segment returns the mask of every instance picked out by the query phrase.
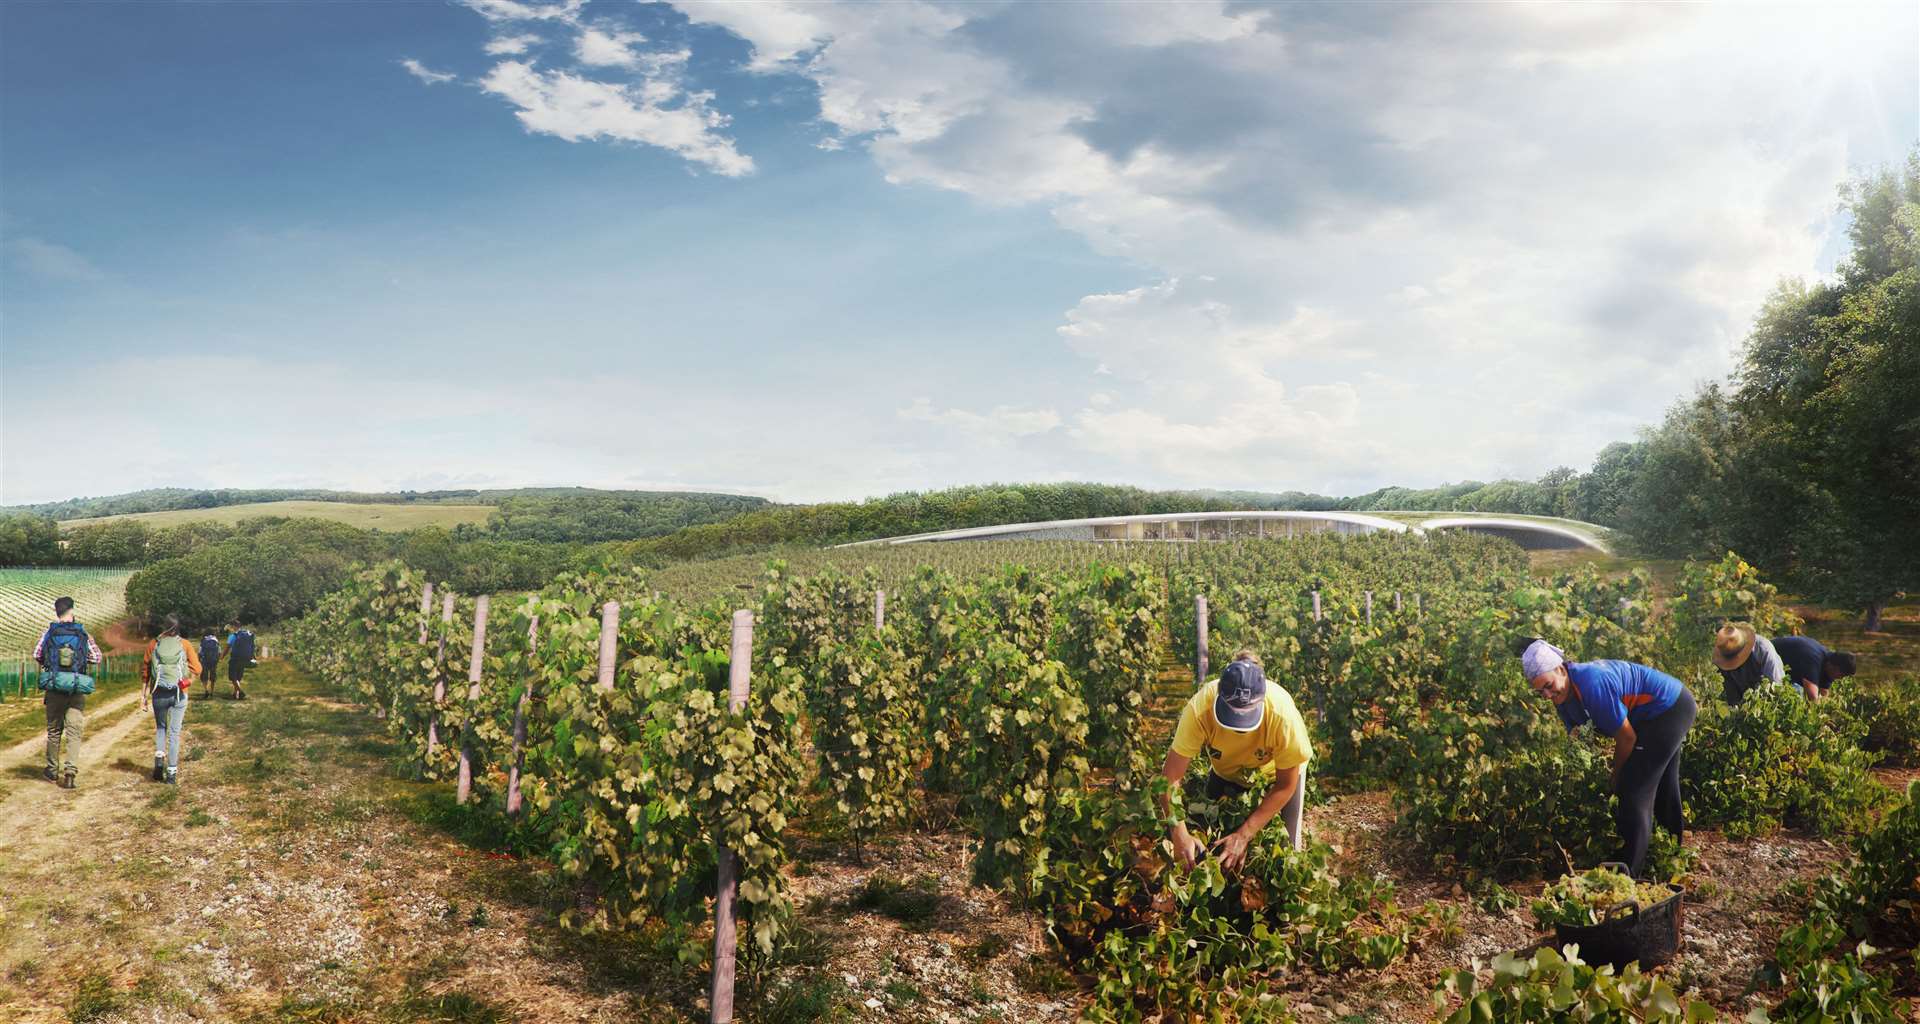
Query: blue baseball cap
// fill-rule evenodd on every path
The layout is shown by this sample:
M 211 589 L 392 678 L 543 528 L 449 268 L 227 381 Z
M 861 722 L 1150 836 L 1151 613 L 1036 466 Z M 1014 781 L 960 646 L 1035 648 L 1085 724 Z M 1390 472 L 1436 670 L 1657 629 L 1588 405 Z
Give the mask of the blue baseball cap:
M 1239 660 L 1231 663 L 1222 670 L 1214 708 L 1217 721 L 1225 728 L 1238 732 L 1249 732 L 1259 727 L 1263 720 L 1267 685 L 1262 667 L 1250 660 Z

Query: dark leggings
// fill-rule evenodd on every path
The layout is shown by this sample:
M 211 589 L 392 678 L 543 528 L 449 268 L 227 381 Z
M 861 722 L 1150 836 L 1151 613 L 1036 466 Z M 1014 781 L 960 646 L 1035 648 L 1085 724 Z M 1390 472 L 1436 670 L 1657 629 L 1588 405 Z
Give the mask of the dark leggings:
M 1673 706 L 1656 717 L 1636 724 L 1636 747 L 1620 770 L 1615 821 L 1623 846 L 1617 859 L 1628 865 L 1633 874 L 1639 876 L 1644 869 L 1653 823 L 1657 822 L 1678 840 L 1683 838 L 1684 822 L 1679 782 L 1681 750 L 1685 736 L 1697 717 L 1696 700 L 1684 688 Z

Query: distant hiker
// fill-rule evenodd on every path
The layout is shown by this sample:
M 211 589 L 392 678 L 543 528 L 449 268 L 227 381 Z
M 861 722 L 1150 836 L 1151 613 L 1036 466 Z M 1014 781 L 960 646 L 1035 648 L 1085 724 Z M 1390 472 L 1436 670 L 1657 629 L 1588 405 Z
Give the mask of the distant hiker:
M 230 621 L 228 625 L 229 635 L 227 642 L 228 678 L 232 688 L 231 699 L 245 699 L 246 695 L 242 687 L 245 670 L 253 664 L 255 649 L 255 635 L 249 630 L 243 629 L 237 621 Z
M 215 687 L 217 667 L 222 655 L 221 641 L 215 633 L 208 633 L 199 640 L 200 681 L 203 685 L 202 693 L 211 694 Z
M 1244 864 L 1250 843 L 1280 813 L 1295 849 L 1302 844 L 1302 811 L 1307 765 L 1312 755 L 1309 732 L 1288 692 L 1267 680 L 1255 653 L 1242 650 L 1217 678 L 1203 686 L 1184 706 L 1162 771 L 1171 786 L 1181 786 L 1193 758 L 1206 753 L 1210 770 L 1203 789 L 1207 800 L 1217 800 L 1264 786 L 1264 796 L 1247 820 L 1214 843 L 1224 869 L 1233 870 Z M 1206 855 L 1206 848 L 1190 834 L 1185 822 L 1176 822 L 1170 833 L 1176 857 L 1187 868 Z
M 1848 652 L 1829 650 L 1817 640 L 1804 636 L 1789 636 L 1774 639 L 1773 645 L 1786 670 L 1788 682 L 1801 688 L 1810 701 L 1820 701 L 1835 681 L 1855 675 L 1857 667 L 1855 655 Z
M 36 644 L 33 657 L 43 670 L 40 679 L 47 729 L 44 777 L 68 789 L 75 788 L 84 729 L 86 696 L 94 691 L 94 681 L 87 669 L 104 661 L 100 649 L 73 615 L 74 599 L 65 596 L 57 598 L 53 604 L 56 620 L 50 624 Z M 64 761 L 60 758 L 63 738 L 65 744 Z
M 202 667 L 193 647 L 179 635 L 179 623 L 176 616 L 169 615 L 164 621 L 161 632 L 148 646 L 142 666 L 143 685 L 141 698 L 143 711 L 150 708 L 156 720 L 156 748 L 153 779 L 177 785 L 180 741 L 190 686 Z
M 1724 625 L 1715 633 L 1711 657 L 1723 680 L 1723 697 L 1728 703 L 1739 704 L 1754 687 L 1769 683 L 1781 683 L 1784 677 L 1783 665 L 1774 645 L 1768 638 L 1761 636 L 1747 623 L 1736 622 Z
M 1648 666 L 1617 660 L 1570 662 L 1561 650 L 1541 639 L 1529 637 L 1521 653 L 1523 673 L 1534 692 L 1553 703 L 1570 733 L 1586 722 L 1615 741 L 1610 787 L 1618 798 L 1614 820 L 1624 848 L 1616 857 L 1636 876 L 1643 871 L 1655 820 L 1678 840 L 1684 839 L 1684 821 L 1679 784 L 1681 747 L 1698 713 L 1696 700 L 1679 680 Z

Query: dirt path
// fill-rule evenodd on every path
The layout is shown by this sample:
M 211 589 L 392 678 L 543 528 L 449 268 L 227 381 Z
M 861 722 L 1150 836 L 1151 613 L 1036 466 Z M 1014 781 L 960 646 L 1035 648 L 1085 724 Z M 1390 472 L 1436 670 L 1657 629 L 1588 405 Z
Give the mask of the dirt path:
M 450 785 L 405 781 L 393 768 L 396 749 L 376 721 L 325 696 L 312 681 L 268 662 L 245 703 L 205 698 L 190 705 L 179 787 L 152 782 L 147 722 L 135 696 L 105 704 L 89 724 L 104 723 L 85 743 L 80 789 L 66 792 L 39 779 L 41 748 L 23 743 L 1 754 L 9 790 L 0 806 L 0 1017 L 9 1024 L 226 1024 L 504 1024 L 514 1020 L 578 1024 L 691 1021 L 706 979 L 697 965 L 677 963 L 673 944 L 651 934 L 585 940 L 557 926 L 565 894 L 543 865 L 499 853 L 452 802 Z
M 64 792 L 43 779 L 45 743 L 44 731 L 0 751 L 0 821 L 16 820 L 16 816 L 32 815 L 36 808 L 48 806 L 48 798 Z M 116 697 L 97 707 L 87 708 L 79 778 L 82 787 L 90 787 L 100 779 L 100 767 L 107 764 L 116 746 L 143 723 L 152 721 L 139 711 L 138 691 Z M 18 832 L 0 832 L 0 853 L 6 852 L 19 836 Z M 30 713 L 39 719 L 44 713 L 35 709 Z

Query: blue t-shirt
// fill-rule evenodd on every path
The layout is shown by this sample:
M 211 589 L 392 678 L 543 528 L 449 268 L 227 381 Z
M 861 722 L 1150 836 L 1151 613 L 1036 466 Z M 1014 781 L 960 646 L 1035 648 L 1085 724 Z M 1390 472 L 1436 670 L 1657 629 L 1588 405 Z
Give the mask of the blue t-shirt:
M 1613 736 L 1626 720 L 1638 723 L 1653 719 L 1671 708 L 1679 698 L 1684 685 L 1675 678 L 1645 665 L 1617 660 L 1600 660 L 1586 663 L 1568 663 L 1566 667 L 1575 692 L 1573 698 L 1556 707 L 1570 731 L 1589 720 L 1602 735 Z
M 1797 686 L 1809 681 L 1822 688 L 1829 686 L 1823 675 L 1824 662 L 1829 652 L 1823 645 L 1813 638 L 1804 636 L 1788 636 L 1774 639 L 1773 644 L 1777 655 L 1784 666 L 1787 683 Z

